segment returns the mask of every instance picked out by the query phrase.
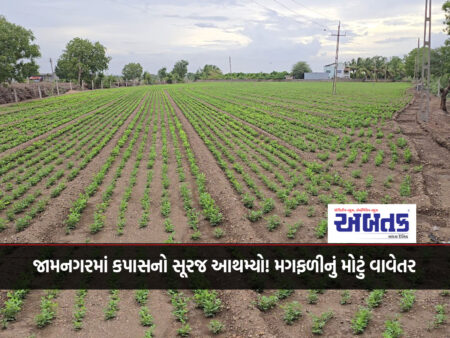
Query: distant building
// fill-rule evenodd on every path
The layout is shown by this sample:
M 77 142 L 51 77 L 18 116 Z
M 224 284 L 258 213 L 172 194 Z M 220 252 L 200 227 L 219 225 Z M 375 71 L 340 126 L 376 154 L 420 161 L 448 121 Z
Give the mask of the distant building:
M 304 73 L 304 79 L 307 80 L 328 80 L 329 78 L 329 76 L 327 72 L 306 72 L 308 73 Z
M 337 72 L 337 77 L 340 78 L 350 78 L 350 68 L 345 66 L 345 63 L 338 63 Z M 324 72 L 327 73 L 329 78 L 332 79 L 334 76 L 335 64 L 333 63 L 324 66 Z
M 29 79 L 30 82 L 40 82 L 44 81 L 51 82 L 58 79 L 56 75 L 57 74 L 47 73 L 45 74 L 40 74 L 36 76 L 30 76 Z
M 285 78 L 287 80 L 293 80 L 293 76 L 291 75 L 286 75 Z
M 41 82 L 43 81 L 43 77 L 41 76 L 30 76 L 29 79 L 30 82 Z

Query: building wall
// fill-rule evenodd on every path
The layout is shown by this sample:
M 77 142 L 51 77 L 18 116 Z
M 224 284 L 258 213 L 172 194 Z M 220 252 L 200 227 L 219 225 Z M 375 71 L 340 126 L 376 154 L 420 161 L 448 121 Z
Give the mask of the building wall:
M 304 79 L 307 80 L 328 80 L 329 78 L 329 77 L 328 73 L 324 72 L 310 72 L 304 74 Z
M 349 72 L 345 73 L 344 74 L 345 64 L 343 63 L 338 63 L 337 72 L 337 77 L 340 78 L 350 78 L 350 74 Z M 335 68 L 334 64 L 330 64 L 332 65 L 328 65 L 324 66 L 324 72 L 326 72 L 331 80 L 334 76 L 334 68 Z

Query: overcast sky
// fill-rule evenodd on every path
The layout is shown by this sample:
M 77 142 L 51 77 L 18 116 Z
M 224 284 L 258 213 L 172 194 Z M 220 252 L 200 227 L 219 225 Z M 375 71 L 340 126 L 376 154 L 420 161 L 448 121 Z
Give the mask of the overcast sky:
M 129 62 L 139 62 L 147 70 L 154 74 L 163 66 L 167 66 L 170 71 L 177 60 L 184 59 L 189 61 L 189 71 L 194 72 L 205 64 L 216 64 L 225 72 L 229 71 L 228 56 L 232 57 L 232 72 L 269 72 L 273 70 L 289 70 L 297 60 L 307 61 L 315 71 L 322 71 L 323 65 L 334 62 L 336 38 L 329 35 L 336 33 L 339 18 L 347 35 L 341 38 L 340 60 L 345 61 L 357 56 L 403 56 L 417 45 L 417 37 L 423 38 L 424 14 L 424 0 L 381 0 L 371 1 L 347 0 L 343 1 L 329 0 L 211 0 L 207 1 L 113 0 L 0 0 L 0 13 L 10 21 L 32 30 L 41 49 L 42 58 L 38 60 L 43 72 L 50 72 L 49 58 L 57 59 L 68 41 L 77 36 L 100 42 L 107 47 L 107 54 L 112 57 L 108 74 L 120 74 L 123 66 Z M 447 36 L 443 32 L 444 13 L 441 9 L 443 0 L 434 0 L 432 10 L 432 48 L 442 46 Z

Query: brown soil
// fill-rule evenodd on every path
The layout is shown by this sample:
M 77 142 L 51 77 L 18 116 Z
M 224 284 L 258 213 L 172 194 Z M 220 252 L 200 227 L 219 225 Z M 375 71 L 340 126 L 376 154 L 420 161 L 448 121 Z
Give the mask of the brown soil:
M 173 106 L 177 116 L 180 120 L 187 135 L 198 164 L 202 172 L 206 174 L 207 187 L 212 196 L 218 203 L 226 218 L 223 227 L 227 236 L 223 239 L 227 242 L 259 242 L 263 240 L 261 232 L 256 232 L 249 221 L 246 219 L 247 211 L 240 202 L 240 198 L 230 185 L 214 158 L 192 126 L 167 92 L 166 93 L 170 102 Z
M 423 242 L 434 241 L 450 242 L 450 237 L 450 147 L 448 146 L 450 138 L 450 115 L 443 112 L 439 108 L 439 98 L 432 96 L 430 119 L 427 123 L 416 121 L 416 116 L 420 108 L 420 96 L 416 93 L 413 100 L 410 105 L 396 116 L 396 121 L 404 134 L 414 146 L 416 155 L 418 157 L 419 165 L 423 165 L 422 173 L 424 188 L 423 195 L 417 200 L 419 232 Z
M 107 225 L 98 235 L 90 236 L 88 226 L 92 222 L 95 205 L 101 200 L 101 194 L 112 178 L 119 163 L 114 163 L 99 190 L 90 201 L 78 228 L 67 236 L 64 229 L 63 222 L 72 203 L 89 182 L 105 161 L 113 147 L 137 112 L 139 106 L 125 122 L 107 145 L 67 187 L 58 198 L 51 199 L 49 207 L 29 228 L 18 234 L 9 233 L 1 237 L 4 242 L 84 242 L 87 238 L 96 242 L 162 242 L 167 239 L 159 206 L 161 191 L 162 144 L 160 127 L 157 136 L 157 156 L 153 170 L 153 178 L 150 191 L 152 197 L 149 226 L 139 230 L 137 223 L 141 214 L 140 202 L 146 178 L 146 163 L 151 143 L 151 127 L 138 175 L 138 182 L 130 199 L 127 214 L 127 224 L 123 236 L 116 236 L 117 208 L 128 182 L 142 135 L 138 137 L 133 152 L 118 182 L 111 206 L 107 214 Z M 415 187 L 413 201 L 418 204 L 418 242 L 450 241 L 449 207 L 450 203 L 450 149 L 450 117 L 435 109 L 437 100 L 433 97 L 433 110 L 431 122 L 424 124 L 416 124 L 415 117 L 418 107 L 417 99 L 396 115 L 395 121 L 413 149 L 414 165 L 423 165 L 422 172 L 414 174 Z M 317 304 L 306 304 L 307 290 L 298 290 L 286 300 L 280 301 L 280 306 L 295 300 L 303 305 L 303 316 L 291 326 L 285 325 L 282 319 L 283 311 L 279 306 L 267 312 L 261 312 L 253 304 L 259 294 L 246 290 L 221 290 L 219 295 L 223 302 L 223 309 L 217 318 L 225 324 L 225 332 L 218 337 L 311 337 L 312 314 L 316 315 L 332 309 L 335 315 L 324 328 L 324 337 L 352 337 L 350 322 L 359 306 L 365 305 L 368 292 L 361 290 L 350 291 L 353 302 L 348 305 L 339 305 L 341 291 L 329 290 L 320 296 Z M 7 330 L 1 332 L 1 336 L 11 337 L 35 335 L 39 337 L 100 337 L 104 336 L 125 337 L 142 337 L 146 329 L 139 324 L 139 308 L 134 299 L 134 291 L 119 291 L 120 300 L 117 318 L 105 321 L 103 312 L 108 300 L 108 290 L 89 290 L 86 299 L 86 313 L 83 329 L 77 332 L 72 329 L 72 320 L 75 297 L 75 290 L 62 291 L 57 297 L 58 307 L 57 316 L 53 323 L 44 329 L 37 329 L 34 318 L 39 311 L 40 297 L 45 293 L 41 290 L 34 290 L 28 295 L 16 322 L 11 323 Z M 248 211 L 240 201 L 240 197 L 233 189 L 211 153 L 170 95 L 166 93 L 188 137 L 200 169 L 206 176 L 208 190 L 219 205 L 225 217 L 222 227 L 226 233 L 223 242 L 264 242 L 285 241 L 284 229 L 274 233 L 269 233 L 262 222 L 251 224 L 246 217 Z M 448 324 L 432 331 L 427 331 L 436 304 L 450 304 L 449 300 L 432 291 L 417 291 L 416 302 L 410 312 L 403 313 L 400 320 L 405 331 L 405 337 L 449 337 Z M 173 309 L 166 291 L 152 290 L 149 295 L 148 307 L 156 322 L 155 337 L 175 337 L 180 323 L 176 322 L 172 313 Z M 175 240 L 185 242 L 190 241 L 191 230 L 187 226 L 179 196 L 179 185 L 171 136 L 167 128 L 168 134 L 170 193 L 172 205 L 171 218 L 175 226 Z M 384 322 L 399 312 L 399 296 L 396 291 L 388 290 L 381 306 L 373 310 L 373 317 L 363 337 L 379 337 L 384 329 Z M 203 312 L 190 302 L 189 323 L 192 328 L 192 337 L 211 337 L 207 327 L 209 320 L 204 317 Z M 242 120 L 259 132 L 296 151 L 302 158 L 315 159 L 315 155 L 302 152 L 280 139 Z M 198 198 L 194 192 L 194 178 L 190 175 L 187 160 L 183 158 L 186 180 L 193 192 L 194 203 L 198 211 Z M 211 228 L 203 219 L 200 224 L 200 229 L 205 235 L 201 241 L 212 241 Z M 305 235 L 299 241 L 314 241 L 313 223 L 304 225 Z M 306 208 L 299 208 L 292 218 L 306 219 Z M 379 185 L 383 183 L 376 172 L 388 168 L 371 169 Z M 370 193 L 377 196 L 386 193 L 384 188 L 378 188 Z M 395 171 L 395 181 L 402 180 L 402 173 Z M 326 210 L 315 203 L 317 212 L 321 214 Z M 6 294 L 0 293 L 2 304 Z M 267 289 L 263 295 L 273 293 Z M 186 295 L 192 296 L 192 292 L 185 291 Z

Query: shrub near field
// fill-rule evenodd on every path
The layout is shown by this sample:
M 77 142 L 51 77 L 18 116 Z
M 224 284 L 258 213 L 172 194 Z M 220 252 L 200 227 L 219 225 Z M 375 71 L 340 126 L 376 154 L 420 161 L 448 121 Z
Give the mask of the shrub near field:
M 331 96 L 329 83 L 203 83 L 181 85 L 142 87 L 89 92 L 15 105 L 0 111 L 1 144 L 0 167 L 0 237 L 25 236 L 36 229 L 55 241 L 113 241 L 176 242 L 196 240 L 213 241 L 253 241 L 245 233 L 251 229 L 263 241 L 326 241 L 326 208 L 328 203 L 407 202 L 418 194 L 415 183 L 422 169 L 406 136 L 401 134 L 392 120 L 393 113 L 402 108 L 410 98 L 406 93 L 407 85 L 400 83 L 367 84 L 339 83 L 338 95 Z M 283 336 L 321 334 L 325 336 L 357 334 L 392 337 L 403 335 L 444 336 L 447 329 L 448 292 L 409 290 L 336 291 L 332 290 L 261 290 L 242 293 L 242 299 L 234 296 L 234 291 L 197 290 L 191 291 L 172 290 L 168 292 L 137 290 L 129 293 L 113 288 L 108 291 L 29 291 L 24 284 L 20 289 L 6 293 L 0 308 L 0 316 L 6 335 L 23 336 L 26 318 L 30 319 L 30 334 L 39 328 L 43 335 L 73 335 L 75 330 L 86 336 L 100 336 L 106 332 L 118 334 L 123 323 L 136 323 L 136 327 L 127 327 L 126 334 L 140 336 L 205 336 L 215 334 L 249 336 L 256 328 Z M 224 205 L 220 183 L 210 177 L 221 177 L 232 193 L 231 205 Z M 242 210 L 239 236 L 229 217 Z M 63 205 L 58 219 L 46 222 L 52 209 L 58 210 Z M 209 168 L 198 154 L 208 154 L 214 163 Z M 411 318 L 424 315 L 429 320 L 410 325 Z

